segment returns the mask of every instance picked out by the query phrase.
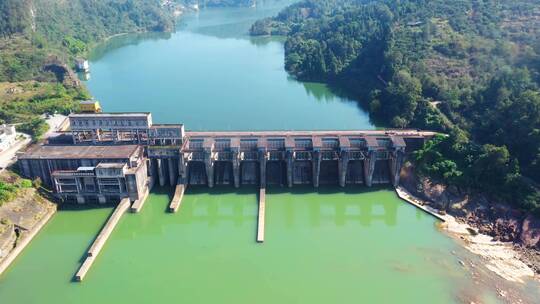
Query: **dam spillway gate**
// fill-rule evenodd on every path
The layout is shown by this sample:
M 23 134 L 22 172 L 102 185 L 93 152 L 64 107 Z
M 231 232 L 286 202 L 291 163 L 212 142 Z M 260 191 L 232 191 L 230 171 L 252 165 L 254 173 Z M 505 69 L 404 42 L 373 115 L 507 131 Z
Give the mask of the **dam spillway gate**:
M 403 139 L 403 137 L 384 134 L 377 136 L 364 135 L 360 132 L 348 131 L 325 132 L 321 131 L 304 132 L 187 132 L 181 147 L 147 146 L 149 175 L 161 185 L 182 183 L 188 185 L 205 185 L 209 187 L 216 185 L 230 185 L 237 187 L 244 185 L 280 185 L 287 186 L 311 184 L 316 187 L 322 184 L 336 184 L 342 186 L 349 184 L 359 184 L 370 186 L 377 184 L 397 184 L 399 180 L 399 173 L 407 152 L 407 141 L 423 141 L 423 137 Z

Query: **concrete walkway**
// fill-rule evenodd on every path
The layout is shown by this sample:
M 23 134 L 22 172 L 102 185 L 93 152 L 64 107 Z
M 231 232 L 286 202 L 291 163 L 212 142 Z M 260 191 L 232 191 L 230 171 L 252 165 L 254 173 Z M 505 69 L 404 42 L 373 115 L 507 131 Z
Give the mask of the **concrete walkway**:
M 22 136 L 23 138 L 14 143 L 10 148 L 4 151 L 0 152 L 0 172 L 2 172 L 8 167 L 12 165 L 16 160 L 16 153 L 28 146 L 31 141 L 31 136 L 21 133 L 17 133 L 17 136 Z
M 175 189 L 175 193 L 173 198 L 169 206 L 169 211 L 173 213 L 177 212 L 181 204 L 182 200 L 185 190 L 185 186 L 182 184 L 178 184 Z
M 87 257 L 77 272 L 74 277 L 76 281 L 82 281 L 91 267 L 97 256 L 98 256 L 109 237 L 122 216 L 128 209 L 130 206 L 130 202 L 128 198 L 124 198 L 118 205 L 94 241 L 87 253 Z
M 134 213 L 139 213 L 143 207 L 149 194 L 149 189 L 147 189 L 144 193 L 142 197 L 134 202 L 129 210 Z
M 446 220 L 442 215 L 438 214 L 436 210 L 427 206 L 425 206 L 421 204 L 406 190 L 400 186 L 396 186 L 395 190 L 398 196 L 399 197 L 417 208 L 435 217 L 443 222 L 447 221 Z
M 265 188 L 260 188 L 259 199 L 258 220 L 257 238 L 257 242 L 261 243 L 264 242 L 265 228 Z

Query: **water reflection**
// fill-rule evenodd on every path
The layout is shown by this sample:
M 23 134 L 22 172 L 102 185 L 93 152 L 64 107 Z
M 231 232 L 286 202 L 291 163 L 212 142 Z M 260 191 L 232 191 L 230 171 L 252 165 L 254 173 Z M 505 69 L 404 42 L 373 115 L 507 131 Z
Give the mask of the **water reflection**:
M 257 1 L 257 7 L 220 8 L 205 8 L 201 6 L 202 9 L 198 12 L 185 15 L 182 18 L 178 28 L 200 34 L 224 39 L 229 38 L 236 38 L 249 39 L 249 29 L 254 22 L 260 19 L 276 15 L 283 8 L 298 0 L 282 0 L 278 1 Z
M 316 191 L 311 188 L 269 188 L 267 194 L 268 210 L 271 210 L 273 202 L 280 203 L 285 199 L 283 208 L 276 209 L 282 212 L 280 216 L 284 219 L 287 227 L 303 226 L 307 220 L 311 227 L 319 227 L 330 222 L 339 227 L 357 223 L 364 227 L 370 226 L 376 223 L 383 224 L 388 227 L 393 227 L 397 225 L 397 215 L 400 204 L 393 201 L 389 202 L 381 199 L 371 200 L 361 195 L 368 190 L 346 189 L 344 194 L 343 190 L 330 187 Z M 210 226 L 216 226 L 221 223 L 231 223 L 238 227 L 245 225 L 253 225 L 257 215 L 257 189 L 253 188 L 237 189 L 226 187 L 219 187 L 211 189 L 204 187 L 191 187 L 186 193 L 182 207 L 182 224 L 189 224 L 195 222 L 206 223 Z M 294 200 L 309 200 L 308 204 L 299 203 Z M 231 196 L 235 198 L 231 201 Z M 355 195 L 359 199 L 354 199 Z
M 61 204 L 58 208 L 58 213 L 55 217 L 60 217 L 59 214 L 63 214 L 61 217 L 78 217 L 73 213 L 86 214 L 90 219 L 94 216 L 99 217 L 98 215 L 107 214 L 107 215 L 104 219 L 112 212 L 114 208 L 114 204 L 86 204 L 82 205 L 70 204 Z M 54 228 L 54 233 L 57 235 L 82 235 L 87 233 L 88 227 L 88 223 L 79 223 L 76 225 L 70 221 L 58 221 Z
M 347 188 L 343 189 L 335 187 L 323 187 L 318 190 L 314 190 L 310 188 L 276 189 L 269 189 L 267 196 L 270 202 L 280 200 L 271 197 L 276 194 L 280 199 L 284 196 L 289 197 L 291 201 L 287 201 L 286 205 L 283 209 L 283 217 L 288 227 L 293 227 L 297 225 L 304 225 L 302 218 L 308 215 L 309 219 L 309 223 L 311 227 L 319 227 L 327 223 L 331 223 L 339 227 L 354 223 L 358 223 L 362 226 L 367 227 L 377 223 L 383 223 L 385 226 L 392 227 L 397 225 L 397 216 L 399 204 L 393 201 L 389 201 L 378 199 L 372 200 L 368 197 L 361 195 L 370 191 L 377 191 L 377 189 L 371 189 Z M 308 200 L 308 211 L 304 210 L 305 204 L 295 204 L 294 196 L 301 200 Z M 271 208 L 271 202 L 267 208 Z
M 105 43 L 99 45 L 94 48 L 91 53 L 89 59 L 92 61 L 96 61 L 102 59 L 104 56 L 113 51 L 125 47 L 138 45 L 144 42 L 151 41 L 167 40 L 172 37 L 173 33 L 167 32 L 147 32 L 145 33 L 131 34 L 119 35 L 114 37 L 110 39 Z
M 77 75 L 80 80 L 85 81 L 89 81 L 91 79 L 91 75 L 90 72 L 77 72 Z
M 267 45 L 269 43 L 275 42 L 283 44 L 286 40 L 286 37 L 268 36 L 251 36 L 250 35 L 249 40 L 251 44 L 257 47 L 263 47 Z
M 236 227 L 240 227 L 246 224 L 252 225 L 257 215 L 257 207 L 256 188 L 248 188 L 235 189 L 231 187 L 220 187 L 212 188 L 192 186 L 186 192 L 184 199 L 193 201 L 187 204 L 184 202 L 182 207 L 183 219 L 182 224 L 189 224 L 195 222 L 207 223 L 211 227 L 217 226 L 221 223 L 232 223 Z M 231 201 L 231 197 L 237 198 Z
M 337 100 L 344 102 L 352 102 L 352 101 L 339 98 L 340 97 L 336 98 L 336 94 L 329 89 L 326 84 L 321 83 L 307 82 L 302 82 L 304 88 L 308 96 L 314 97 L 317 101 L 321 102 L 328 102 L 326 103 L 334 102 Z M 297 81 L 292 77 L 288 78 L 292 81 Z

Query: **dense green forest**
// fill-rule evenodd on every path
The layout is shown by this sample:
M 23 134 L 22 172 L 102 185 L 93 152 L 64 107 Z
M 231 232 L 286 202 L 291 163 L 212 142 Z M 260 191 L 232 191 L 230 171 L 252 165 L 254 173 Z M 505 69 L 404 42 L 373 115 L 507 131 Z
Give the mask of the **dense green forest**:
M 59 1 L 55 0 L 0 0 L 0 35 L 3 39 L 0 43 L 1 52 L 0 81 L 18 81 L 34 79 L 39 73 L 46 55 L 54 54 L 66 60 L 86 54 L 90 47 L 112 35 L 120 33 L 140 31 L 168 31 L 173 30 L 174 20 L 168 6 L 162 6 L 160 0 L 99 0 L 95 1 L 85 0 Z
M 253 25 L 251 31 L 252 35 L 287 35 L 285 65 L 287 70 L 299 79 L 324 82 L 343 90 L 362 101 L 375 118 L 393 127 L 412 127 L 430 129 L 445 132 L 450 136 L 435 139 L 415 155 L 420 172 L 467 189 L 478 189 L 515 204 L 524 209 L 540 211 L 540 196 L 537 189 L 540 178 L 540 0 L 501 1 L 489 0 L 396 0 L 366 1 L 306 0 L 290 6 L 273 18 L 261 20 Z

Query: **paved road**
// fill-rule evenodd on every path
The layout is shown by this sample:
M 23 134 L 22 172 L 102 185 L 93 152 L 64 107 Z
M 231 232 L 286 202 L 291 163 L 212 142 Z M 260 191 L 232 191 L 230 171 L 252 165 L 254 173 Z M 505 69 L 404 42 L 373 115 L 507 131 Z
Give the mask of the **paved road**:
M 32 139 L 29 135 L 21 133 L 17 133 L 18 137 L 20 135 L 25 138 L 18 140 L 15 144 L 5 151 L 0 152 L 0 173 L 2 172 L 16 161 L 16 154 L 27 146 L 28 146 Z M 49 126 L 49 131 L 44 134 L 43 138 L 45 139 L 53 135 L 57 132 L 59 127 L 62 127 L 63 122 L 67 117 L 63 115 L 57 114 L 44 118 Z
M 21 135 L 25 138 L 19 140 L 12 146 L 8 149 L 2 152 L 0 152 L 0 172 L 2 172 L 8 167 L 16 161 L 16 153 L 20 150 L 27 146 L 31 141 L 31 137 L 25 134 L 21 133 L 17 133 L 18 136 Z
M 61 128 L 64 122 L 67 118 L 67 116 L 59 114 L 55 114 L 48 117 L 43 117 L 46 121 L 49 126 L 49 130 L 44 134 L 43 138 L 45 139 L 53 135 L 57 132 L 59 128 Z

